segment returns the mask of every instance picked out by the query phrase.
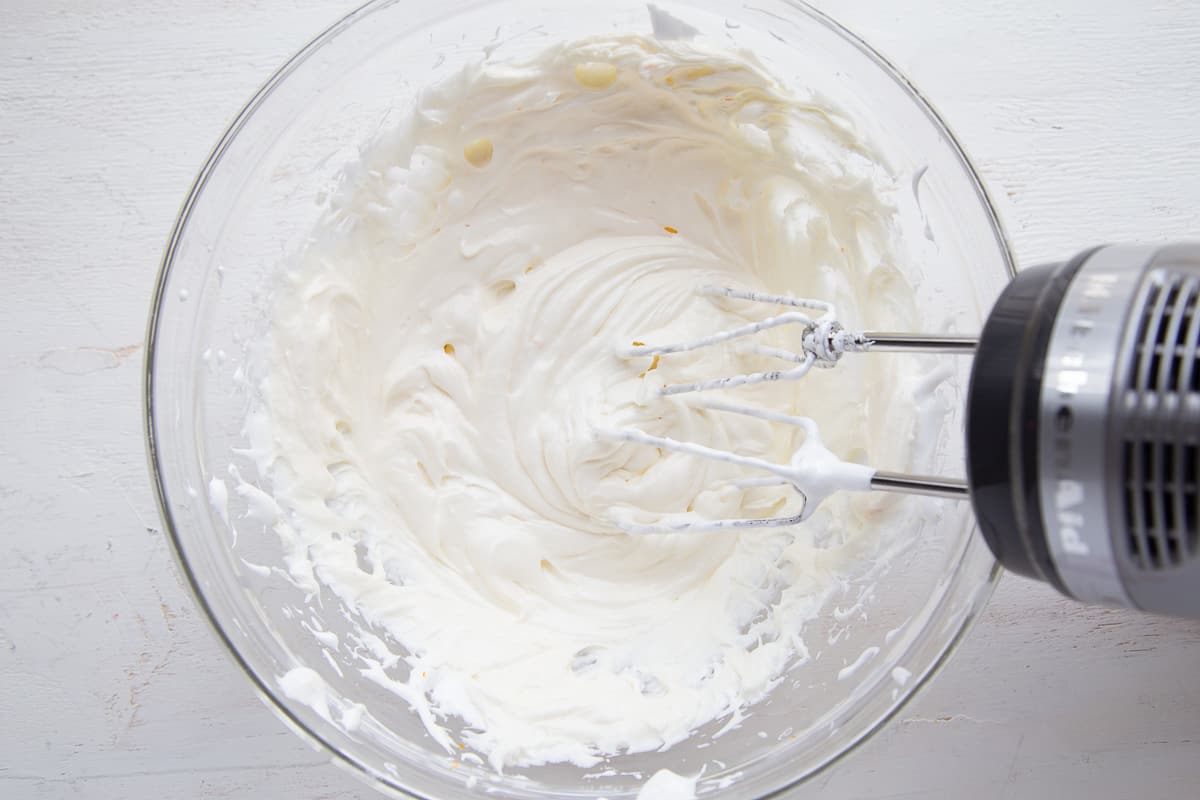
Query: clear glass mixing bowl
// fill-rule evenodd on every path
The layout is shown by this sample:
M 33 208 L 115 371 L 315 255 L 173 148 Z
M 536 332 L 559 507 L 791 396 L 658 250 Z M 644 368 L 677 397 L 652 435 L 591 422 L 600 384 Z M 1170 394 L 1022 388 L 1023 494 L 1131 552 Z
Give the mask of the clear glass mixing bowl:
M 753 8 L 712 0 L 584 3 L 568 1 L 445 0 L 435 3 L 400 0 L 369 4 L 331 27 L 280 69 L 242 111 L 205 164 L 180 214 L 166 252 L 150 320 L 145 389 L 149 451 L 161 509 L 188 582 L 230 652 L 278 715 L 378 788 L 402 796 L 453 798 L 485 791 L 501 797 L 630 797 L 661 767 L 689 776 L 702 772 L 698 793 L 744 798 L 772 796 L 829 765 L 882 725 L 940 666 L 978 614 L 997 578 L 997 567 L 974 528 L 967 504 L 944 503 L 888 565 L 867 565 L 804 635 L 816 657 L 788 677 L 740 726 L 715 739 L 721 719 L 665 752 L 618 756 L 591 771 L 558 764 L 498 774 L 466 755 L 448 754 L 434 743 L 405 703 L 365 678 L 310 633 L 313 628 L 344 635 L 347 623 L 331 594 L 305 595 L 274 571 L 251 566 L 281 563 L 277 538 L 242 522 L 238 541 L 205 495 L 212 476 L 226 476 L 237 455 L 247 401 L 238 377 L 245 345 L 264 331 L 264 287 L 286 257 L 301 248 L 320 211 L 320 200 L 342 168 L 378 130 L 405 114 L 422 87 L 481 57 L 504 59 L 532 54 L 555 42 L 610 32 L 696 37 L 725 48 L 751 51 L 785 85 L 814 90 L 848 111 L 875 143 L 904 188 L 898 200 L 910 278 L 927 307 L 951 312 L 960 331 L 974 331 L 1014 268 L 998 221 L 975 172 L 942 121 L 906 79 L 868 46 L 817 11 L 789 0 L 762 0 Z M 953 476 L 963 470 L 961 415 L 955 415 L 935 453 L 915 468 Z M 298 665 L 312 669 L 326 685 L 326 699 L 314 703 L 280 689 L 280 677 Z M 362 705 L 363 721 L 352 731 L 340 724 L 343 712 Z M 247 511 L 236 493 L 228 503 L 235 522 Z M 958 364 L 957 386 L 964 386 L 967 363 Z

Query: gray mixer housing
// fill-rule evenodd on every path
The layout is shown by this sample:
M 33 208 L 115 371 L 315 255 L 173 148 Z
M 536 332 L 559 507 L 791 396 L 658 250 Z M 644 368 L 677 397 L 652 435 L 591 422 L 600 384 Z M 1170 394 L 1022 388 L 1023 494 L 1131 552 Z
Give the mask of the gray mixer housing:
M 1200 616 L 1200 297 L 1200 244 L 1162 246 L 1120 245 L 1088 250 L 1069 262 L 1023 271 L 1004 292 L 984 327 L 972 373 L 967 406 L 968 481 L 981 530 L 1000 562 L 1013 571 L 1046 581 L 1079 600 L 1173 615 Z

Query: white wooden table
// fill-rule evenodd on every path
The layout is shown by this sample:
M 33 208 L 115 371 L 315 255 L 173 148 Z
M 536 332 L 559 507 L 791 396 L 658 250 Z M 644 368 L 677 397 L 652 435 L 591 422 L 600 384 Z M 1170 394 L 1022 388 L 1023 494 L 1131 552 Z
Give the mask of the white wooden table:
M 143 327 L 161 247 L 192 176 L 240 104 L 279 63 L 357 0 L 129 0 L 0 0 L 0 420 L 0 762 L 0 798 L 269 798 L 347 800 L 372 794 L 305 745 L 258 703 L 181 588 L 149 491 L 141 431 L 139 398 Z M 937 104 L 981 169 L 1000 206 L 1021 263 L 1063 256 L 1100 241 L 1200 237 L 1200 8 L 1187 0 L 1156 3 L 1030 0 L 966 4 L 956 0 L 824 0 L 819 4 L 889 55 Z M 1006 576 L 982 621 L 942 675 L 860 752 L 798 793 L 800 797 L 1165 798 L 1200 796 L 1200 624 L 1077 607 L 1032 583 Z

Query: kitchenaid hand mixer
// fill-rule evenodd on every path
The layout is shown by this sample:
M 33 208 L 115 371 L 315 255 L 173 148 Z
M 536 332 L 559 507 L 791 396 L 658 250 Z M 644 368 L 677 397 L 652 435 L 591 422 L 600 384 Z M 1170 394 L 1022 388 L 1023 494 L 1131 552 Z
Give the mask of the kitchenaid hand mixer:
M 878 350 L 974 354 L 966 403 L 966 481 L 893 473 L 840 461 L 824 450 L 812 420 L 729 403 L 704 403 L 707 409 L 751 415 L 804 428 L 806 438 L 789 464 L 779 464 L 630 429 L 606 431 L 604 435 L 744 466 L 767 474 L 740 485 L 789 484 L 805 498 L 799 515 L 777 518 L 666 522 L 652 525 L 622 525 L 632 533 L 668 533 L 790 525 L 801 521 L 832 491 L 850 489 L 922 494 L 970 501 L 987 544 L 1001 564 L 1016 573 L 1047 582 L 1078 600 L 1169 614 L 1200 615 L 1200 245 L 1178 244 L 1164 247 L 1108 246 L 1087 250 L 1067 262 L 1024 270 L 1001 292 L 978 337 L 851 331 L 833 318 L 831 305 L 820 301 L 713 287 L 700 288 L 701 293 L 776 305 L 788 309 L 761 321 L 690 341 L 670 344 L 636 343 L 620 351 L 624 357 L 659 356 L 721 344 L 773 328 L 792 326 L 800 331 L 798 352 L 757 345 L 755 351 L 790 364 L 783 369 L 662 387 L 662 394 L 680 394 L 801 378 L 814 367 L 832 367 L 845 355 Z

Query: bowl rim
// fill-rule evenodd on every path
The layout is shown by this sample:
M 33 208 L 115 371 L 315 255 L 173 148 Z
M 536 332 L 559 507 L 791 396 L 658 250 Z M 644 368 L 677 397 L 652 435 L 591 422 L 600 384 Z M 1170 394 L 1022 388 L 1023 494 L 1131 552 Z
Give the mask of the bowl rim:
M 155 361 L 157 353 L 157 334 L 166 298 L 166 285 L 185 230 L 208 181 L 236 137 L 277 86 L 343 30 L 377 10 L 398 0 L 368 0 L 322 30 L 273 72 L 242 107 L 210 151 L 190 187 L 173 224 L 161 259 L 150 305 L 142 364 L 142 410 L 145 451 L 156 504 L 173 552 L 175 564 L 190 594 L 227 654 L 250 681 L 261 701 L 302 739 L 334 757 L 332 762 L 374 789 L 395 797 L 416 800 L 437 800 L 377 772 L 334 745 L 294 713 L 278 689 L 272 687 L 248 664 L 205 596 L 198 577 L 184 554 L 184 547 L 168 501 L 159 447 L 155 433 Z M 805 0 L 780 0 L 848 42 L 904 91 L 949 146 L 972 187 L 989 224 L 1009 280 L 1016 276 L 1016 264 L 1005 228 L 977 168 L 932 103 L 900 69 L 858 35 Z M 958 628 L 933 661 L 911 684 L 911 689 L 845 744 L 842 749 L 780 787 L 760 796 L 762 800 L 776 799 L 834 766 L 872 737 L 916 697 L 943 668 L 974 625 L 996 587 L 1003 569 L 993 557 L 988 574 L 962 615 Z M 970 537 L 977 536 L 977 526 L 973 523 Z

